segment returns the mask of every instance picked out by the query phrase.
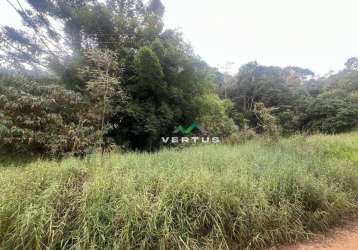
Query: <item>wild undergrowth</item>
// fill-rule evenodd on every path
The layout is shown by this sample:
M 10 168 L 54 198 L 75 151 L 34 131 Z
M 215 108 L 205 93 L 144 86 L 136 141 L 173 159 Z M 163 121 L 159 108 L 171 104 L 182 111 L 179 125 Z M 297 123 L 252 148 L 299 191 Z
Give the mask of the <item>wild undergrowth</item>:
M 312 232 L 323 231 L 347 217 L 358 215 L 358 132 L 333 136 L 318 135 L 310 137 L 296 136 L 270 145 L 258 139 L 239 145 L 196 146 L 178 150 L 165 150 L 152 154 L 138 153 L 112 154 L 104 157 L 93 155 L 81 160 L 72 158 L 59 162 L 40 160 L 0 167 L 0 249 L 210 249 L 259 249 L 277 244 L 293 242 L 308 237 Z

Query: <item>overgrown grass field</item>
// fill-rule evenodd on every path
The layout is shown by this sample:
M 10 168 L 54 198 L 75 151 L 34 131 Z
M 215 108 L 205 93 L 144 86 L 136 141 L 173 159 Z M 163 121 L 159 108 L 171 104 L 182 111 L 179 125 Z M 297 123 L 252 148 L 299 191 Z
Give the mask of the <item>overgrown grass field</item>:
M 322 231 L 348 217 L 355 217 L 358 213 L 358 132 L 334 136 L 317 135 L 310 137 L 296 136 L 270 145 L 259 139 L 240 145 L 217 145 L 191 147 L 181 150 L 166 150 L 153 154 L 134 153 L 112 154 L 103 158 L 99 155 L 94 155 L 82 160 L 72 158 L 59 162 L 39 160 L 28 163 L 11 164 L 7 162 L 0 165 L 0 249 L 196 249 L 257 249 L 307 238 L 312 232 Z

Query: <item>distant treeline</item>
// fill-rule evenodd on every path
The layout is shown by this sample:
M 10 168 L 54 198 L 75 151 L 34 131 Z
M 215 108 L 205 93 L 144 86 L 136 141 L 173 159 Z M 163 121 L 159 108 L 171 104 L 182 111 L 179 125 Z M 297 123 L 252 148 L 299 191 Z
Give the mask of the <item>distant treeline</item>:
M 358 62 L 357 58 L 348 59 L 345 70 L 330 76 L 317 78 L 311 70 L 294 67 L 283 68 L 262 66 L 254 62 L 243 65 L 235 76 L 226 75 L 207 65 L 182 38 L 181 34 L 176 31 L 163 29 L 164 5 L 158 0 L 153 0 L 145 3 L 141 0 L 109 0 L 105 3 L 85 0 L 71 1 L 28 1 L 30 9 L 26 10 L 21 5 L 13 5 L 23 20 L 23 28 L 3 27 L 0 38 L 3 45 L 0 57 L 3 67 L 0 76 L 0 148 L 1 152 L 50 155 L 58 157 L 67 154 L 84 155 L 99 147 L 108 148 L 115 146 L 126 149 L 145 150 L 155 150 L 161 147 L 161 137 L 171 136 L 177 125 L 189 125 L 195 121 L 212 135 L 240 141 L 240 134 L 247 131 L 272 135 L 300 132 L 313 132 L 336 133 L 350 130 L 358 125 L 358 72 L 354 70 Z

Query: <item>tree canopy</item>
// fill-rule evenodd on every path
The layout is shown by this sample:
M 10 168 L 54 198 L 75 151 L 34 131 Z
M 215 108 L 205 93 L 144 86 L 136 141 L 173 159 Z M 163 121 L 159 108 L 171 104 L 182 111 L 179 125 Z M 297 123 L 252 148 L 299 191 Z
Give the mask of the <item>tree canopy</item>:
M 265 66 L 253 61 L 242 66 L 234 77 L 211 66 L 199 57 L 178 31 L 164 28 L 163 18 L 165 7 L 160 0 L 143 1 L 139 0 L 28 0 L 25 7 L 18 1 L 7 0 L 9 4 L 22 17 L 23 27 L 17 28 L 6 26 L 1 28 L 0 39 L 2 47 L 0 58 L 3 68 L 0 74 L 0 149 L 12 152 L 24 152 L 51 155 L 63 155 L 68 153 L 83 155 L 97 147 L 104 147 L 114 143 L 122 148 L 138 150 L 155 150 L 163 146 L 161 138 L 173 135 L 174 128 L 180 125 L 187 125 L 197 122 L 207 130 L 208 134 L 227 138 L 248 129 L 275 136 L 281 131 L 285 134 L 300 132 L 313 132 L 336 133 L 354 129 L 358 122 L 358 84 L 357 57 L 347 59 L 345 70 L 325 77 L 318 77 L 311 70 L 293 66 L 285 67 Z

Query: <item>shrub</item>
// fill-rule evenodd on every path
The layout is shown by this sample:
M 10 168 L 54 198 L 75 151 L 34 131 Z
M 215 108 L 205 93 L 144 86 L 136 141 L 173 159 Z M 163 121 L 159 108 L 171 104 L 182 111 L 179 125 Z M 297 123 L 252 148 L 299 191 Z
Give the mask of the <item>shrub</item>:
M 212 135 L 222 137 L 224 138 L 229 136 L 233 133 L 237 131 L 237 127 L 234 122 L 232 118 L 229 117 L 228 112 L 232 106 L 232 103 L 229 101 L 222 100 L 216 95 L 209 94 L 199 97 L 195 100 L 195 104 L 197 107 L 197 120 L 200 124 L 202 126 Z
M 358 97 L 357 92 L 348 93 L 341 90 L 334 90 L 323 93 L 314 99 L 310 99 L 306 104 L 302 115 L 299 121 L 302 130 L 317 131 L 325 133 L 337 133 L 352 130 L 358 123 Z
M 98 131 L 98 122 L 89 115 L 90 104 L 82 94 L 67 90 L 53 82 L 41 83 L 18 77 L 19 78 L 1 78 L 0 83 L 0 150 L 7 153 L 38 154 L 53 156 L 57 157 L 62 156 L 67 153 L 71 153 L 75 155 L 83 155 L 91 151 L 96 145 L 100 138 Z
M 279 139 L 280 133 L 280 128 L 278 124 L 277 118 L 272 115 L 272 112 L 273 108 L 266 108 L 264 104 L 262 103 L 256 103 L 254 106 L 254 111 L 253 111 L 258 121 L 257 126 L 257 128 L 258 132 L 263 133 L 268 140 L 271 141 L 276 141 Z

